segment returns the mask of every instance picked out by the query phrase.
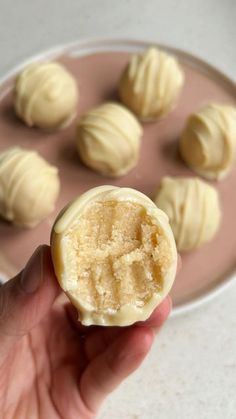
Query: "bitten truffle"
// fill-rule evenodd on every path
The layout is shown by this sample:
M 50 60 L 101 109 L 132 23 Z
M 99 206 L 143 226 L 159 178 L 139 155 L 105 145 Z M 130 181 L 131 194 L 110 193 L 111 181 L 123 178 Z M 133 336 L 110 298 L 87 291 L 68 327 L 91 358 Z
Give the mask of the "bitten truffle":
M 73 304 L 78 310 L 80 320 L 85 326 L 93 324 L 107 326 L 113 325 L 124 326 L 130 325 L 139 320 L 146 320 L 155 308 L 169 292 L 176 274 L 177 254 L 174 238 L 166 215 L 147 197 L 134 189 L 109 186 L 103 186 L 92 189 L 67 206 L 58 217 L 52 230 L 51 241 L 52 257 L 56 275 L 61 286 Z
M 59 129 L 68 126 L 76 114 L 78 98 L 78 87 L 76 81 L 73 77 L 61 64 L 54 62 L 37 62 L 29 65 L 20 73 L 16 80 L 14 92 L 15 106 L 15 110 L 18 116 L 30 127 L 34 126 L 45 129 Z
M 154 199 L 156 205 L 164 211 L 168 216 L 175 238 L 178 251 L 185 251 L 195 249 L 214 238 L 220 224 L 221 214 L 219 200 L 217 190 L 205 182 L 197 178 L 169 177 L 164 177 L 161 182 L 157 193 Z
M 130 61 L 124 71 L 119 84 L 119 93 L 122 102 L 142 120 L 153 120 L 158 119 L 165 115 L 172 110 L 182 87 L 184 82 L 184 74 L 176 58 L 167 53 L 153 47 L 148 49 L 142 54 L 136 54 L 132 56 Z
M 187 165 L 193 169 L 196 173 L 208 179 L 214 179 L 219 180 L 225 177 L 236 162 L 236 107 L 214 104 L 209 104 L 190 116 L 187 121 L 180 143 L 180 151 L 183 158 Z
M 129 172 L 137 163 L 139 156 L 140 144 L 142 133 L 142 128 L 134 115 L 124 107 L 115 103 L 106 103 L 96 108 L 91 110 L 81 117 L 78 123 L 76 131 L 76 144 L 81 159 L 87 166 L 104 175 L 112 177 L 117 177 L 122 176 Z
M 35 152 L 19 148 L 10 148 L 0 154 L 0 216 L 13 223 L 25 227 L 33 227 L 46 217 L 49 213 L 53 211 L 59 191 L 60 185 L 57 168 L 51 165 L 47 162 Z

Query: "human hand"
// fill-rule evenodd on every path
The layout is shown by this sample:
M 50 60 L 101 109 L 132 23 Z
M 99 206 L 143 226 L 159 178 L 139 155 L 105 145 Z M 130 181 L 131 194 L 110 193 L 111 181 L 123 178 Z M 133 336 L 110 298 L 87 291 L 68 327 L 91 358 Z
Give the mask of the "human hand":
M 60 289 L 53 271 L 49 246 L 40 246 L 35 252 L 23 271 L 0 288 L 0 417 L 6 419 L 79 419 L 89 419 L 95 417 L 101 404 L 108 394 L 112 391 L 130 374 L 140 365 L 152 346 L 155 329 L 159 329 L 169 314 L 172 302 L 168 296 L 146 322 L 141 322 L 129 327 L 84 327 L 73 320 L 73 307 L 64 301 L 60 295 Z

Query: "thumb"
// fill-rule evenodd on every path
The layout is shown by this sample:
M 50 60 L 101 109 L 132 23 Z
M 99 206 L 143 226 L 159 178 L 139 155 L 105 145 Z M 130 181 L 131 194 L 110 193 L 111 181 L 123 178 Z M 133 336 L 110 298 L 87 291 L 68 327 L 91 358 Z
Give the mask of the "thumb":
M 29 332 L 33 327 L 37 325 L 49 310 L 59 292 L 59 287 L 55 277 L 52 265 L 49 246 L 44 245 L 38 247 L 29 260 L 23 271 L 0 287 L 0 361 L 9 351 L 18 339 Z

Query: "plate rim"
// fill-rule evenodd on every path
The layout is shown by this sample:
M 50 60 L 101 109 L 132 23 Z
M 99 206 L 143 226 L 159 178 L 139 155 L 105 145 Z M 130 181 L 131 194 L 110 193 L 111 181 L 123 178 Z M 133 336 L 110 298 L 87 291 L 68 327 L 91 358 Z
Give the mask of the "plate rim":
M 80 39 L 64 43 L 42 50 L 36 54 L 30 55 L 20 61 L 21 62 L 13 67 L 9 65 L 9 69 L 0 77 L 0 99 L 7 94 L 9 87 L 2 90 L 2 86 L 6 81 L 15 76 L 28 64 L 35 61 L 44 61 L 48 59 L 52 59 L 64 53 L 70 56 L 81 56 L 109 51 L 111 52 L 128 50 L 127 48 L 129 45 L 130 52 L 134 52 L 134 48 L 142 50 L 151 45 L 155 46 L 179 57 L 186 62 L 190 62 L 193 67 L 193 63 L 203 71 L 203 66 L 207 72 L 211 72 L 229 86 L 235 90 L 235 98 L 236 96 L 236 82 L 224 72 L 204 59 L 181 48 L 177 48 L 165 43 L 159 43 L 153 40 L 121 37 L 113 38 L 104 38 L 88 38 Z M 171 318 L 178 317 L 191 311 L 214 299 L 221 293 L 229 288 L 236 280 L 236 272 L 232 271 L 220 284 L 213 286 L 213 288 L 199 296 L 172 308 Z M 78 52 L 75 54 L 75 49 Z

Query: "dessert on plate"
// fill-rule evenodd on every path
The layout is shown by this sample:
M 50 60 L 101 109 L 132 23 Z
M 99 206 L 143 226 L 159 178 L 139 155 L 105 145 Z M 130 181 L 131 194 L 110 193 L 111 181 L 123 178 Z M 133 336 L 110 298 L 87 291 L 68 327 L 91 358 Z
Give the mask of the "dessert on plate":
M 141 138 L 143 131 L 141 126 L 135 116 L 127 109 L 119 104 L 112 103 L 105 103 L 89 111 L 80 118 L 77 125 L 76 134 L 76 144 L 81 159 L 87 166 L 104 175 L 115 177 L 123 176 L 131 170 L 138 162 Z
M 198 174 L 210 180 L 219 180 L 225 177 L 232 168 L 236 161 L 236 107 L 228 105 L 210 104 L 189 116 L 180 141 L 180 151 L 184 161 L 190 167 Z
M 60 187 L 60 183 L 57 168 L 51 165 L 35 151 L 28 150 L 17 147 L 12 147 L 0 153 L 0 216 L 13 223 L 25 227 L 33 227 L 45 218 L 49 214 L 53 211 Z
M 194 249 L 199 247 L 213 238 L 218 230 L 221 218 L 221 213 L 218 193 L 215 188 L 203 181 L 197 178 L 177 177 L 164 177 L 161 181 L 157 192 L 154 201 L 158 207 L 164 211 L 168 215 L 171 227 L 175 237 L 177 248 L 180 252 Z
M 119 93 L 122 102 L 142 120 L 155 120 L 161 118 L 172 110 L 175 104 L 184 82 L 184 73 L 180 65 L 175 57 L 157 48 L 149 47 L 144 53 L 138 54 L 134 54 L 131 58 L 122 75 L 119 84 Z
M 78 87 L 75 79 L 64 66 L 56 62 L 37 62 L 29 65 L 23 69 L 16 79 L 14 90 L 14 102 L 16 114 L 30 127 L 34 126 L 45 129 L 58 129 L 67 127 L 76 115 L 78 99 Z

